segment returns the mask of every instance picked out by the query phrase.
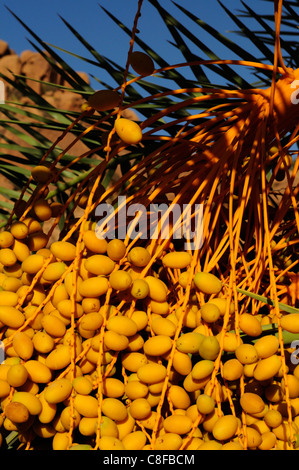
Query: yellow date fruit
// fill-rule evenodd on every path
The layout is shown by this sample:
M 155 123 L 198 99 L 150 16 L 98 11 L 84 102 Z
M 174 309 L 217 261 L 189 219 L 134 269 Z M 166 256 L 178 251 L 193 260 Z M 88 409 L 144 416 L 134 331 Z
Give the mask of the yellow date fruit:
M 230 439 L 236 434 L 238 427 L 238 421 L 236 417 L 232 415 L 225 415 L 219 418 L 218 418 L 213 427 L 212 432 L 213 436 L 216 440 L 221 441 Z
M 50 384 L 45 388 L 44 392 L 46 401 L 49 403 L 55 404 L 60 403 L 67 399 L 71 393 L 72 389 L 72 384 L 68 379 L 64 378 L 59 378 L 61 379 L 56 379 Z
M 130 145 L 139 143 L 142 139 L 142 131 L 140 127 L 137 122 L 124 118 L 117 118 L 114 125 L 115 130 L 117 134 L 123 142 Z
M 120 400 L 116 398 L 111 398 L 109 397 L 104 399 L 102 403 L 102 411 L 104 415 L 115 421 L 121 421 L 127 418 L 128 412 L 126 406 Z
M 165 267 L 175 269 L 183 269 L 190 265 L 192 258 L 190 253 L 186 252 L 169 252 L 162 258 L 162 262 Z
M 199 272 L 195 274 L 194 279 L 194 283 L 198 290 L 204 293 L 205 294 L 217 294 L 221 291 L 222 287 L 222 284 L 218 277 L 217 277 L 211 273 L 203 272 Z

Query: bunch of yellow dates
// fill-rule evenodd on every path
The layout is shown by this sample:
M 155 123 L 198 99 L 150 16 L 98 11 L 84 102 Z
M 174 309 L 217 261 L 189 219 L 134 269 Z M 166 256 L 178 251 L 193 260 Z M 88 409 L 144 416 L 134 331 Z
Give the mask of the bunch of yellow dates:
M 21 222 L 17 221 L 0 234 L 0 322 L 1 340 L 5 347 L 5 360 L 0 366 L 1 433 L 2 448 L 5 448 L 7 436 L 17 432 L 19 448 L 64 450 L 69 449 L 132 450 L 277 449 L 290 449 L 290 437 L 298 434 L 299 396 L 299 367 L 291 363 L 289 349 L 284 351 L 287 370 L 287 391 L 282 366 L 280 344 L 275 334 L 262 336 L 263 324 L 271 323 L 270 318 L 243 312 L 239 319 L 240 332 L 246 334 L 247 342 L 227 323 L 223 332 L 225 315 L 234 315 L 234 305 L 227 303 L 225 289 L 219 278 L 210 273 L 198 272 L 190 279 L 191 255 L 187 252 L 165 251 L 143 276 L 142 271 L 151 261 L 150 251 L 144 246 L 134 246 L 128 249 L 122 240 L 99 239 L 88 222 L 82 237 L 79 262 L 75 243 L 71 241 L 56 241 L 49 245 L 38 218 L 29 216 Z M 291 330 L 295 318 L 290 313 L 282 318 L 286 329 Z M 190 295 L 184 308 L 185 291 L 190 286 Z M 288 412 L 291 403 L 292 422 L 290 427 Z

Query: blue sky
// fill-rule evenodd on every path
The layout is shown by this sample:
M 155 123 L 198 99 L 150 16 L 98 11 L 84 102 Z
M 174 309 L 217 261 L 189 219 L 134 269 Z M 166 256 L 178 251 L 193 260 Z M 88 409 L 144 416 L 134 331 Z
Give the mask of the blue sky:
M 99 6 L 101 5 L 110 11 L 122 21 L 127 27 L 132 27 L 138 1 L 134 0 L 66 0 L 0 0 L 0 39 L 5 39 L 16 53 L 33 48 L 26 38 L 32 39 L 30 35 L 6 9 L 5 4 L 45 41 L 80 55 L 91 57 L 64 24 L 58 15 L 63 17 L 99 52 L 124 66 L 126 61 L 129 44 L 129 37 L 118 28 Z M 139 26 L 141 38 L 160 53 L 170 64 L 182 61 L 182 57 L 168 41 L 171 40 L 170 34 L 165 27 L 155 9 L 148 1 L 144 0 Z M 242 38 L 228 31 L 237 28 L 224 12 L 217 0 L 176 0 L 183 6 L 233 40 L 242 44 Z M 204 41 L 208 41 L 208 45 L 223 59 L 236 58 L 211 37 L 206 35 L 200 28 L 194 30 L 194 25 L 180 13 L 170 0 L 160 0 L 160 4 L 177 18 L 182 18 L 184 25 L 188 26 Z M 76 70 L 89 72 L 102 78 L 100 70 L 89 66 L 78 59 L 62 54 L 63 58 Z M 261 0 L 247 0 L 247 4 L 256 11 L 269 11 L 269 3 Z M 225 5 L 235 12 L 242 7 L 241 0 L 222 0 Z M 244 47 L 249 47 L 250 43 L 243 42 Z

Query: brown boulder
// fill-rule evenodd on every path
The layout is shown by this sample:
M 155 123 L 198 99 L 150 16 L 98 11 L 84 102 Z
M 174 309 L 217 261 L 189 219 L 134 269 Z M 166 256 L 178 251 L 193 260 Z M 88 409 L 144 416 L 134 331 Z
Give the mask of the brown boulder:
M 6 55 L 0 58 L 0 72 L 8 77 L 13 79 L 13 74 L 20 74 L 21 70 L 21 62 L 19 56 L 16 54 L 12 54 L 10 55 Z
M 42 84 L 32 80 L 38 80 L 51 81 L 51 77 L 52 67 L 48 62 L 41 54 L 33 52 L 28 51 L 24 51 L 21 55 L 22 67 L 22 74 L 28 77 L 27 84 L 38 93 L 42 93 Z
M 0 56 L 2 56 L 8 53 L 9 53 L 9 46 L 7 42 L 3 40 L 0 40 Z

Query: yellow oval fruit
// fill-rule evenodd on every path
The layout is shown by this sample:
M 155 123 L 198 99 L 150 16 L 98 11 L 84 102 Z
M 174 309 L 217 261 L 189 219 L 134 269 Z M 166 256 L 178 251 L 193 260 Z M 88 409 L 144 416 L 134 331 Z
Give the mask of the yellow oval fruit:
M 131 292 L 132 296 L 136 299 L 145 299 L 149 294 L 149 286 L 147 282 L 143 279 L 134 279 L 133 283 L 132 281 Z
M 98 402 L 96 398 L 90 395 L 85 395 L 77 394 L 74 399 L 74 406 L 76 410 L 77 410 L 79 414 L 85 417 L 93 418 L 98 416 Z
M 104 436 L 99 439 L 99 449 L 102 450 L 109 450 L 114 451 L 121 450 L 125 450 L 124 446 L 120 439 L 110 436 Z
M 10 392 L 10 388 L 11 390 L 9 383 L 5 380 L 1 378 L 0 379 L 0 398 L 3 398 L 8 396 Z
M 132 416 L 128 413 L 126 418 L 120 421 L 116 421 L 115 423 L 117 428 L 118 438 L 121 440 L 128 434 L 132 432 L 134 428 L 136 421 Z M 115 421 L 110 420 L 113 422 Z
M 69 446 L 69 433 L 67 432 L 56 432 L 56 433 L 53 437 L 52 446 L 53 450 L 68 450 Z
M 53 306 L 57 308 L 57 305 L 60 301 L 68 299 L 69 297 L 65 284 L 64 283 L 60 285 L 59 285 L 56 287 L 51 300 Z
M 220 309 L 215 304 L 208 302 L 202 306 L 200 310 L 201 317 L 204 321 L 208 323 L 212 323 L 216 322 L 219 318 L 221 314 Z
M 295 376 L 291 374 L 287 374 L 286 376 L 286 380 L 284 376 L 281 380 L 281 388 L 285 395 L 286 391 L 286 382 L 287 380 L 287 386 L 289 393 L 289 397 L 292 398 L 290 399 L 299 397 L 299 379 Z
M 14 238 L 19 239 L 23 239 L 27 237 L 28 233 L 29 232 L 28 227 L 24 222 L 16 221 L 11 226 L 10 231 Z
M 28 373 L 28 376 L 31 381 L 37 383 L 43 383 L 45 384 L 50 382 L 52 378 L 52 373 L 50 369 L 43 363 L 37 360 L 29 360 L 24 363 L 24 367 L 25 367 Z
M 8 248 L 13 245 L 14 239 L 14 238 L 10 231 L 5 230 L 0 233 L 0 248 Z
M 156 411 L 152 411 L 149 417 L 143 420 L 140 420 L 141 425 L 145 427 L 146 429 L 153 430 L 154 428 L 157 424 L 158 414 Z M 158 428 L 159 430 L 162 429 L 164 420 L 162 416 L 161 416 L 159 421 Z M 135 424 L 135 419 L 134 422 Z
M 38 418 L 39 422 L 45 424 L 52 423 L 53 419 L 54 419 L 56 414 L 57 408 L 56 404 L 51 404 L 46 401 L 44 395 L 43 391 L 39 396 L 39 399 L 41 403 L 42 407 L 42 408 L 39 414 L 38 413 Z
M 143 431 L 141 431 L 137 430 L 130 433 L 125 436 L 121 441 L 123 445 L 126 450 L 133 450 L 135 451 L 142 450 L 145 445 L 147 440 L 146 436 Z
M 269 450 L 274 449 L 277 439 L 274 433 L 270 431 L 266 432 L 261 434 L 262 442 L 258 445 L 258 449 L 261 450 Z
M 112 259 L 105 255 L 101 254 L 94 254 L 86 259 L 84 264 L 87 271 L 92 274 L 99 276 L 103 276 L 108 275 L 112 272 L 115 266 L 115 262 Z
M 23 403 L 16 402 L 12 402 L 7 405 L 6 406 L 4 411 L 7 418 L 14 423 L 18 424 L 23 423 L 24 423 L 28 420 L 30 416 L 29 412 L 27 408 Z
M 279 341 L 277 337 L 273 335 L 267 335 L 260 338 L 256 341 L 254 345 L 256 350 L 257 350 L 259 357 L 263 359 L 269 357 L 277 352 L 279 347 Z
M 28 377 L 28 373 L 24 365 L 20 364 L 13 364 L 9 369 L 7 373 L 7 381 L 11 386 L 16 387 L 20 387 L 26 382 Z
M 73 381 L 73 386 L 76 392 L 80 394 L 81 395 L 89 395 L 91 392 L 93 387 L 92 383 L 90 379 L 84 376 L 77 376 L 79 377 L 75 377 Z
M 183 442 L 183 439 L 178 433 L 168 432 L 163 435 L 157 437 L 155 441 L 154 448 L 155 451 L 164 450 L 168 451 L 173 450 L 178 450 L 180 449 Z
M 102 276 L 96 276 L 98 277 L 94 277 L 83 280 L 79 285 L 78 289 L 80 294 L 84 297 L 98 297 L 106 293 L 109 287 L 109 284 L 108 279 Z
M 128 397 L 130 400 L 134 400 L 137 398 L 144 398 L 147 396 L 148 392 L 148 386 L 145 384 L 137 380 L 132 380 L 125 385 L 125 393 Z M 8 391 L 7 395 L 9 393 L 9 389 Z
M 83 237 L 83 241 L 85 245 L 88 250 L 94 253 L 103 254 L 107 251 L 107 248 L 108 244 L 106 240 L 98 238 L 95 231 L 93 230 L 88 230 L 84 232 Z
M 25 244 L 25 242 L 15 239 L 12 247 L 13 251 L 15 254 L 18 260 L 18 261 L 22 263 L 29 255 L 30 257 L 30 251 L 28 246 L 27 245 L 27 239 Z
M 256 429 L 250 426 L 249 425 L 246 429 L 247 441 L 247 445 L 248 449 L 256 449 L 262 442 L 262 438 L 260 432 Z
M 292 313 L 282 316 L 281 321 L 280 319 L 281 326 L 283 329 L 291 333 L 298 334 L 299 332 L 299 318 L 298 314 L 294 313 Z
M 168 390 L 168 397 L 169 399 L 172 403 L 175 409 L 176 408 L 183 409 L 187 409 L 191 404 L 191 400 L 188 393 L 184 390 L 184 388 L 178 385 L 171 385 Z
M 51 336 L 56 337 L 63 337 L 66 331 L 66 327 L 62 320 L 59 318 L 53 315 L 44 315 L 42 319 L 41 320 L 42 326 L 46 332 L 47 333 Z
M 134 247 L 129 251 L 128 256 L 128 261 L 137 267 L 145 267 L 149 262 L 151 258 L 150 252 L 147 249 L 143 247 Z
M 166 367 L 161 364 L 155 363 L 150 363 L 142 365 L 138 368 L 137 373 L 138 379 L 147 384 L 152 384 L 160 382 L 165 379 L 166 375 L 167 372 Z
M 96 417 L 92 418 L 85 417 L 81 417 L 80 423 L 79 424 L 79 428 L 78 428 L 81 435 L 86 436 L 92 436 L 96 434 L 97 423 L 97 419 Z
M 73 426 L 73 429 L 76 429 L 80 423 L 81 417 L 75 407 L 72 411 L 69 405 L 62 410 L 62 411 L 60 415 L 60 420 L 65 430 L 70 430 L 70 427 Z M 72 412 L 72 418 L 71 415 L 71 410 Z
M 248 392 L 246 392 L 241 395 L 240 400 L 240 404 L 242 408 L 246 413 L 253 414 L 259 413 L 264 410 L 265 406 L 265 404 L 262 398 L 258 395 L 254 393 Z
M 153 319 L 151 325 L 153 332 L 157 335 L 162 335 L 170 337 L 174 337 L 176 330 L 176 325 L 170 320 L 166 318 L 160 317 L 158 317 Z
M 1 322 L 6 326 L 13 328 L 18 328 L 22 326 L 25 321 L 25 317 L 23 313 L 21 311 L 14 307 L 10 306 L 4 306 L 0 305 L 0 322 Z
M 81 303 L 84 313 L 88 314 L 89 313 L 95 312 L 99 312 L 100 306 L 100 302 L 98 298 L 84 298 Z
M 262 359 L 258 362 L 255 368 L 253 373 L 256 380 L 261 381 L 267 380 L 275 376 L 278 372 L 281 366 L 281 361 L 278 355 L 273 355 L 267 358 L 263 359 Z
M 65 241 L 56 241 L 51 244 L 50 248 L 51 252 L 56 258 L 56 259 L 67 262 L 69 261 L 73 261 L 76 255 L 76 246 L 69 242 Z
M 129 344 L 129 339 L 124 335 L 111 330 L 106 332 L 104 336 L 104 344 L 106 349 L 109 350 L 117 351 L 121 351 L 127 348 Z
M 119 93 L 113 90 L 107 90 L 109 89 L 105 90 L 99 90 L 97 91 L 92 95 L 88 98 L 88 102 L 89 106 L 90 106 L 98 111 L 105 111 L 110 110 L 118 106 L 120 102 L 120 97 Z
M 82 316 L 80 320 L 80 324 L 84 329 L 93 331 L 99 329 L 103 323 L 104 319 L 101 313 L 97 311 L 93 312 L 87 313 Z
M 73 304 L 71 299 L 65 299 L 58 302 L 57 307 L 58 312 L 65 318 L 71 318 L 72 313 L 73 314 L 75 319 L 76 318 L 80 318 L 83 314 L 83 309 L 81 303 L 75 302 L 73 306 Z
M 190 392 L 194 392 L 203 389 L 209 381 L 210 380 L 210 376 L 206 377 L 202 379 L 195 379 L 193 378 L 191 373 L 189 373 L 185 378 L 183 382 L 183 386 L 186 391 L 190 393 Z
M 154 71 L 154 63 L 150 56 L 140 51 L 133 51 L 130 56 L 130 64 L 135 72 L 139 74 L 140 75 L 151 75 Z
M 43 280 L 45 280 L 49 282 L 53 282 L 56 281 L 61 278 L 65 271 L 66 270 L 66 266 L 64 262 L 53 262 L 48 265 L 43 273 L 43 277 L 42 275 Z
M 158 302 L 165 302 L 167 299 L 167 291 L 165 287 L 165 284 L 159 279 L 153 276 L 146 276 L 145 279 L 149 287 L 149 294 L 148 294 L 151 299 Z
M 46 354 L 50 352 L 54 347 L 55 343 L 53 337 L 46 333 L 47 332 L 40 331 L 36 331 L 32 339 L 32 341 L 34 348 L 37 352 Z
M 232 381 L 237 380 L 242 376 L 244 367 L 242 363 L 235 358 L 232 358 L 225 362 L 223 366 L 222 372 L 222 376 L 225 380 Z
M 15 254 L 11 248 L 4 248 L 0 249 L 0 262 L 3 266 L 8 267 L 12 266 L 16 264 L 18 260 Z
M 238 426 L 238 421 L 236 417 L 232 415 L 224 415 L 217 420 L 213 427 L 212 432 L 213 436 L 216 440 L 221 441 L 230 439 L 236 434 Z
M 175 371 L 184 376 L 189 374 L 191 372 L 192 368 L 192 362 L 190 356 L 186 353 L 176 350 L 174 354 L 173 361 L 173 367 Z
M 241 344 L 236 348 L 235 353 L 236 358 L 244 365 L 245 364 L 251 364 L 257 361 L 259 357 L 257 351 L 253 345 L 244 343 L 245 344 Z
M 34 180 L 39 183 L 46 183 L 50 180 L 52 173 L 52 171 L 48 166 L 41 164 L 36 166 L 31 170 L 31 174 Z
M 0 291 L 0 305 L 5 306 L 10 306 L 14 307 L 17 305 L 18 301 L 18 294 L 14 292 L 6 291 L 2 290 L 4 291 Z
M 243 313 L 240 317 L 239 324 L 240 327 L 243 332 L 248 335 L 254 337 L 260 336 L 262 332 L 262 327 L 260 322 L 256 317 L 252 315 L 247 313 Z
M 123 270 L 118 270 L 113 272 L 112 272 L 109 277 L 109 281 L 111 286 L 113 289 L 122 291 L 126 290 L 130 287 L 132 283 L 132 279 L 129 273 Z
M 142 419 L 146 419 L 151 413 L 151 406 L 149 402 L 148 402 L 146 398 L 136 398 L 136 399 L 132 401 L 130 405 L 129 410 L 130 413 L 133 418 L 138 420 Z
M 22 263 L 22 267 L 23 271 L 28 273 L 29 274 L 36 274 L 41 269 L 43 265 L 45 260 L 43 256 L 39 254 L 32 254 L 26 258 Z
M 164 419 L 163 426 L 166 432 L 174 433 L 180 435 L 188 433 L 191 429 L 193 424 L 191 418 L 186 415 L 185 415 L 174 414 L 169 416 Z
M 45 365 L 51 370 L 59 370 L 64 368 L 70 364 L 71 360 L 71 352 L 69 346 L 62 344 L 58 344 L 56 348 L 49 353 L 45 361 Z
M 123 367 L 131 372 L 137 372 L 138 369 L 142 366 L 148 363 L 148 361 L 146 355 L 140 352 L 130 352 L 125 354 L 124 354 L 122 358 L 122 363 Z
M 211 360 L 206 359 L 199 361 L 194 364 L 194 365 L 191 372 L 193 378 L 197 380 L 200 380 L 210 376 L 213 371 L 215 366 L 213 361 Z
M 14 335 L 12 344 L 16 352 L 19 357 L 26 361 L 32 357 L 34 350 L 34 346 L 31 338 L 24 332 L 18 332 Z
M 102 411 L 104 415 L 115 421 L 121 421 L 125 419 L 127 417 L 128 413 L 126 406 L 118 399 L 116 398 L 111 398 L 109 397 L 104 399 L 102 403 Z
M 127 144 L 131 145 L 139 143 L 142 139 L 142 131 L 140 127 L 137 122 L 124 118 L 117 118 L 114 125 L 115 130 L 120 139 Z
M 67 399 L 70 395 L 72 390 L 72 384 L 68 379 L 64 378 L 59 378 L 61 379 L 56 379 L 44 389 L 44 394 L 45 400 L 49 403 L 55 404 L 60 403 Z
M 216 276 L 211 273 L 203 272 L 199 272 L 195 274 L 194 279 L 194 283 L 198 290 L 199 290 L 205 294 L 217 294 L 220 292 L 222 288 L 222 284 L 220 280 Z
M 126 247 L 125 243 L 121 240 L 117 239 L 113 239 L 108 242 L 107 247 L 107 255 L 114 261 L 119 261 L 125 256 L 126 252 Z
M 196 405 L 199 412 L 199 413 L 207 415 L 213 412 L 214 409 L 216 404 L 214 398 L 206 394 L 202 394 L 200 395 L 199 395 L 196 401 Z
M 161 302 L 153 300 L 151 300 L 148 302 L 148 306 L 153 314 L 154 313 L 155 313 L 159 315 L 167 315 L 169 312 L 170 307 L 168 302 L 167 301 Z
M 35 202 L 33 206 L 33 210 L 36 216 L 39 220 L 44 222 L 45 221 L 49 220 L 52 216 L 52 210 L 47 200 L 40 198 L 35 201 Z
M 29 217 L 31 216 L 27 217 L 22 221 L 27 225 L 29 232 L 29 234 L 31 234 L 35 232 L 39 232 L 42 230 L 42 226 L 40 222 L 33 217 Z
M 134 310 L 134 311 L 130 318 L 134 321 L 137 327 L 137 331 L 139 331 L 145 329 L 148 323 L 148 316 L 146 312 L 141 310 Z
M 106 377 L 103 382 L 102 387 L 102 391 L 105 396 L 112 398 L 118 398 L 123 396 L 125 391 L 125 386 L 123 382 L 119 379 L 112 377 Z
M 29 233 L 27 240 L 28 244 L 28 247 L 30 251 L 38 251 L 38 250 L 43 248 L 47 245 L 48 241 L 48 236 L 42 231 L 37 232 Z
M 228 311 L 231 314 L 235 313 L 234 312 L 234 305 L 232 302 L 228 307 L 228 301 L 226 298 L 220 297 L 214 297 L 211 299 L 209 299 L 209 303 L 212 303 L 218 307 L 221 313 L 221 315 L 224 315 L 228 309 Z
M 172 341 L 169 336 L 163 335 L 155 335 L 146 340 L 143 346 L 144 352 L 147 355 L 156 356 L 160 356 L 170 351 L 172 347 Z
M 206 336 L 208 337 L 204 337 L 199 346 L 199 353 L 202 358 L 208 360 L 215 360 L 220 350 L 220 345 L 217 338 L 213 336 Z
M 269 410 L 268 410 L 264 417 L 264 420 L 267 425 L 271 428 L 274 428 L 278 426 L 282 423 L 283 419 L 282 415 L 279 410 L 271 409 Z
M 178 339 L 176 343 L 177 350 L 184 353 L 197 354 L 198 354 L 199 350 L 199 347 L 204 338 L 204 335 L 197 333 L 192 332 L 189 332 L 182 334 Z
M 162 262 L 165 267 L 175 269 L 183 269 L 190 265 L 192 258 L 191 254 L 187 252 L 169 252 L 162 258 Z
M 108 319 L 107 326 L 107 330 L 110 330 L 120 334 L 128 336 L 132 336 L 136 334 L 138 330 L 137 327 L 136 323 L 130 318 L 124 315 L 117 315 Z
M 21 403 L 27 408 L 31 416 L 32 415 L 37 415 L 41 412 L 42 408 L 41 402 L 40 399 L 30 392 L 18 391 L 16 392 L 15 392 L 12 398 L 12 402 L 16 402 Z

